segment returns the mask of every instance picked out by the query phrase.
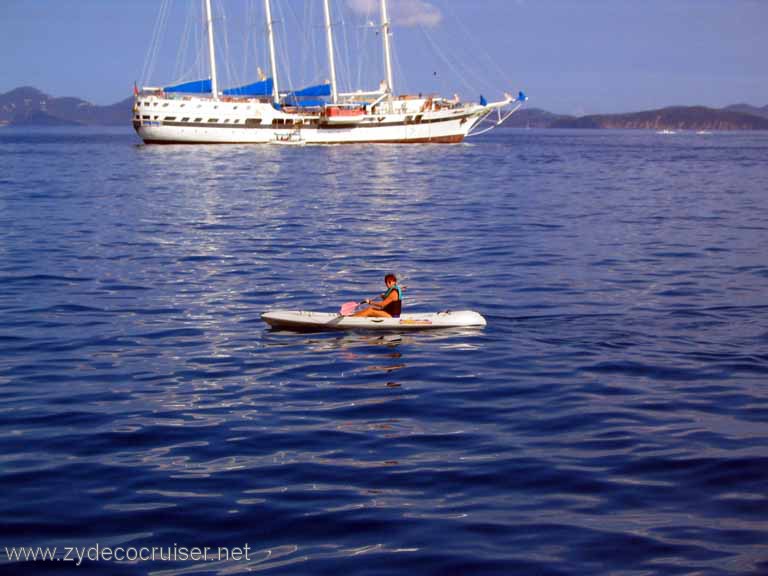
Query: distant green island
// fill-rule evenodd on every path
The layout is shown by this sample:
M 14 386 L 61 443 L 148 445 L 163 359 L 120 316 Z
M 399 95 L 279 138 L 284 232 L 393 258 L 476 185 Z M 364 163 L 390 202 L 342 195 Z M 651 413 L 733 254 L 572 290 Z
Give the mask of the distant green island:
M 577 116 L 560 115 L 535 108 L 524 108 L 515 114 L 504 124 L 508 127 L 529 128 L 594 129 L 626 129 L 720 131 L 743 130 L 768 130 L 768 106 L 758 107 L 747 104 L 737 104 L 719 109 L 700 106 L 676 106 L 632 113 Z M 133 97 L 129 97 L 114 104 L 106 106 L 95 105 L 77 97 L 53 97 L 33 87 L 21 87 L 0 95 L 0 125 L 13 126 L 130 126 Z
M 768 105 L 761 108 L 745 104 L 736 104 L 719 109 L 700 106 L 675 106 L 652 110 L 630 113 L 589 115 L 580 117 L 559 115 L 535 108 L 525 108 L 513 115 L 505 125 L 510 127 L 596 129 L 634 129 L 667 130 L 721 131 L 744 130 L 768 130 Z
M 29 87 L 21 87 L 0 95 L 0 123 L 11 126 L 66 126 L 109 125 L 130 125 L 133 98 L 129 97 L 117 103 L 107 106 L 97 106 L 77 97 L 53 97 L 35 88 Z

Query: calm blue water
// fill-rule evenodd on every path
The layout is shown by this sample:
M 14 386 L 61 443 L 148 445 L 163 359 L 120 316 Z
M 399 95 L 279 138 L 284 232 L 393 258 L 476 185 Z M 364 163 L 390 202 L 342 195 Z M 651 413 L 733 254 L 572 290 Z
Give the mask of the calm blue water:
M 392 147 L 144 147 L 129 130 L 48 130 L 24 133 L 4 128 L 0 138 L 0 546 L 76 547 L 250 547 L 249 560 L 194 562 L 20 562 L 9 564 L 0 548 L 0 569 L 9 573 L 190 574 L 682 574 L 766 574 L 768 558 L 768 134 L 658 135 L 651 132 L 501 131 L 467 145 Z M 487 330 L 413 334 L 299 334 L 267 330 L 258 315 L 268 308 L 334 310 L 345 301 L 379 294 L 387 271 L 401 275 L 410 310 L 476 309 L 488 317 Z

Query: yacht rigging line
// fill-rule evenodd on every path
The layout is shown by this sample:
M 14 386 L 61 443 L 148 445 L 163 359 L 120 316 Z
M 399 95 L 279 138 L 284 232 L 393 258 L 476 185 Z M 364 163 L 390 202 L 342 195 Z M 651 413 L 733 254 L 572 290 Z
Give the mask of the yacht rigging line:
M 221 24 L 217 26 L 217 36 L 222 37 L 224 67 L 226 74 L 227 84 L 230 86 L 238 86 L 243 84 L 242 79 L 232 66 L 233 59 L 230 47 L 230 32 L 223 2 L 218 2 L 217 7 Z
M 201 31 L 198 26 L 199 22 L 199 16 L 193 4 L 185 11 L 184 26 L 178 47 L 171 77 L 173 84 L 200 78 L 202 73 L 207 73 L 207 69 L 200 60 L 200 40 L 198 36 Z M 151 77 L 143 78 L 142 84 L 151 83 Z M 189 44 L 194 44 L 191 48 Z
M 443 7 L 449 15 L 451 21 L 456 23 L 460 31 L 463 35 L 462 45 L 469 47 L 467 54 L 473 54 L 484 58 L 486 64 L 490 65 L 497 77 L 503 79 L 508 77 L 508 73 L 504 71 L 480 42 L 470 34 L 468 28 L 450 7 L 447 4 Z M 476 70 L 484 67 L 481 62 L 477 62 L 482 66 L 474 66 L 468 65 L 469 70 Z M 486 80 L 482 80 L 481 84 L 485 84 L 484 88 L 497 89 L 488 84 Z
M 337 15 L 340 19 L 337 29 L 340 33 L 342 38 L 341 44 L 337 43 L 337 61 L 343 69 L 341 86 L 343 92 L 349 92 L 352 86 L 349 82 L 352 75 L 350 65 L 349 49 L 350 43 L 346 20 L 337 11 Z
M 142 76 L 141 81 L 142 85 L 149 82 L 154 73 L 155 65 L 161 42 L 162 33 L 166 29 L 170 0 L 163 0 L 161 3 L 152 36 L 150 42 L 150 47 L 147 53 L 142 71 Z
M 436 54 L 451 71 L 457 76 L 458 76 L 465 89 L 466 89 L 470 92 L 476 92 L 475 88 L 468 82 L 466 76 L 459 71 L 442 49 L 438 45 L 424 25 L 420 25 L 419 28 Z
M 289 32 L 285 15 L 285 2 L 270 2 L 270 0 L 264 0 L 271 3 L 272 9 L 276 9 L 279 17 L 273 22 L 279 25 L 279 31 L 275 33 L 273 25 L 273 33 L 276 41 L 275 56 L 277 62 L 276 66 L 281 72 L 280 76 L 281 78 L 280 84 L 284 86 L 281 93 L 285 93 L 289 91 L 284 87 L 291 87 L 295 86 L 294 82 L 295 76 L 290 56 L 291 52 L 289 42 Z M 287 2 L 289 10 L 293 11 L 293 7 Z M 276 87 L 275 91 L 276 95 L 280 93 Z M 277 75 L 277 71 L 275 71 L 273 76 Z

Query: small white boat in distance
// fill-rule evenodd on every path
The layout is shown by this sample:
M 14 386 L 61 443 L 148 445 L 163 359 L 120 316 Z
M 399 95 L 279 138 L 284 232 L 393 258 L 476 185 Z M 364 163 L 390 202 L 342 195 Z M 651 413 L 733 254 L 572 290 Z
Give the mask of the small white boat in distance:
M 344 316 L 334 313 L 323 312 L 274 310 L 266 312 L 261 315 L 262 320 L 274 328 L 317 331 L 322 330 L 380 330 L 397 331 L 468 327 L 476 327 L 481 328 L 486 326 L 486 319 L 477 312 L 468 310 L 439 312 L 435 313 L 412 313 L 404 314 L 397 318 L 362 317 Z

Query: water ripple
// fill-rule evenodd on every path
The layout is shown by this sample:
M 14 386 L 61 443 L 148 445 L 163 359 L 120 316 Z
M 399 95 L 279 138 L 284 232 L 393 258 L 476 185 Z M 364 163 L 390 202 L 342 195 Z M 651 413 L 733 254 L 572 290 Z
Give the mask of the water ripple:
M 82 569 L 108 573 L 461 574 L 756 574 L 766 572 L 765 488 L 768 482 L 768 406 L 763 389 L 768 366 L 767 234 L 765 134 L 684 135 L 663 141 L 645 132 L 507 131 L 466 146 L 404 147 L 145 147 L 129 133 L 66 130 L 26 134 L 5 128 L 0 137 L 0 400 L 0 508 L 3 545 L 251 546 L 248 561 L 85 564 Z M 267 330 L 258 315 L 267 308 L 336 310 L 343 301 L 379 294 L 383 271 L 400 274 L 411 310 L 478 309 L 488 318 L 488 328 L 415 334 L 297 333 Z M 13 574 L 48 567 L 1 561 Z

